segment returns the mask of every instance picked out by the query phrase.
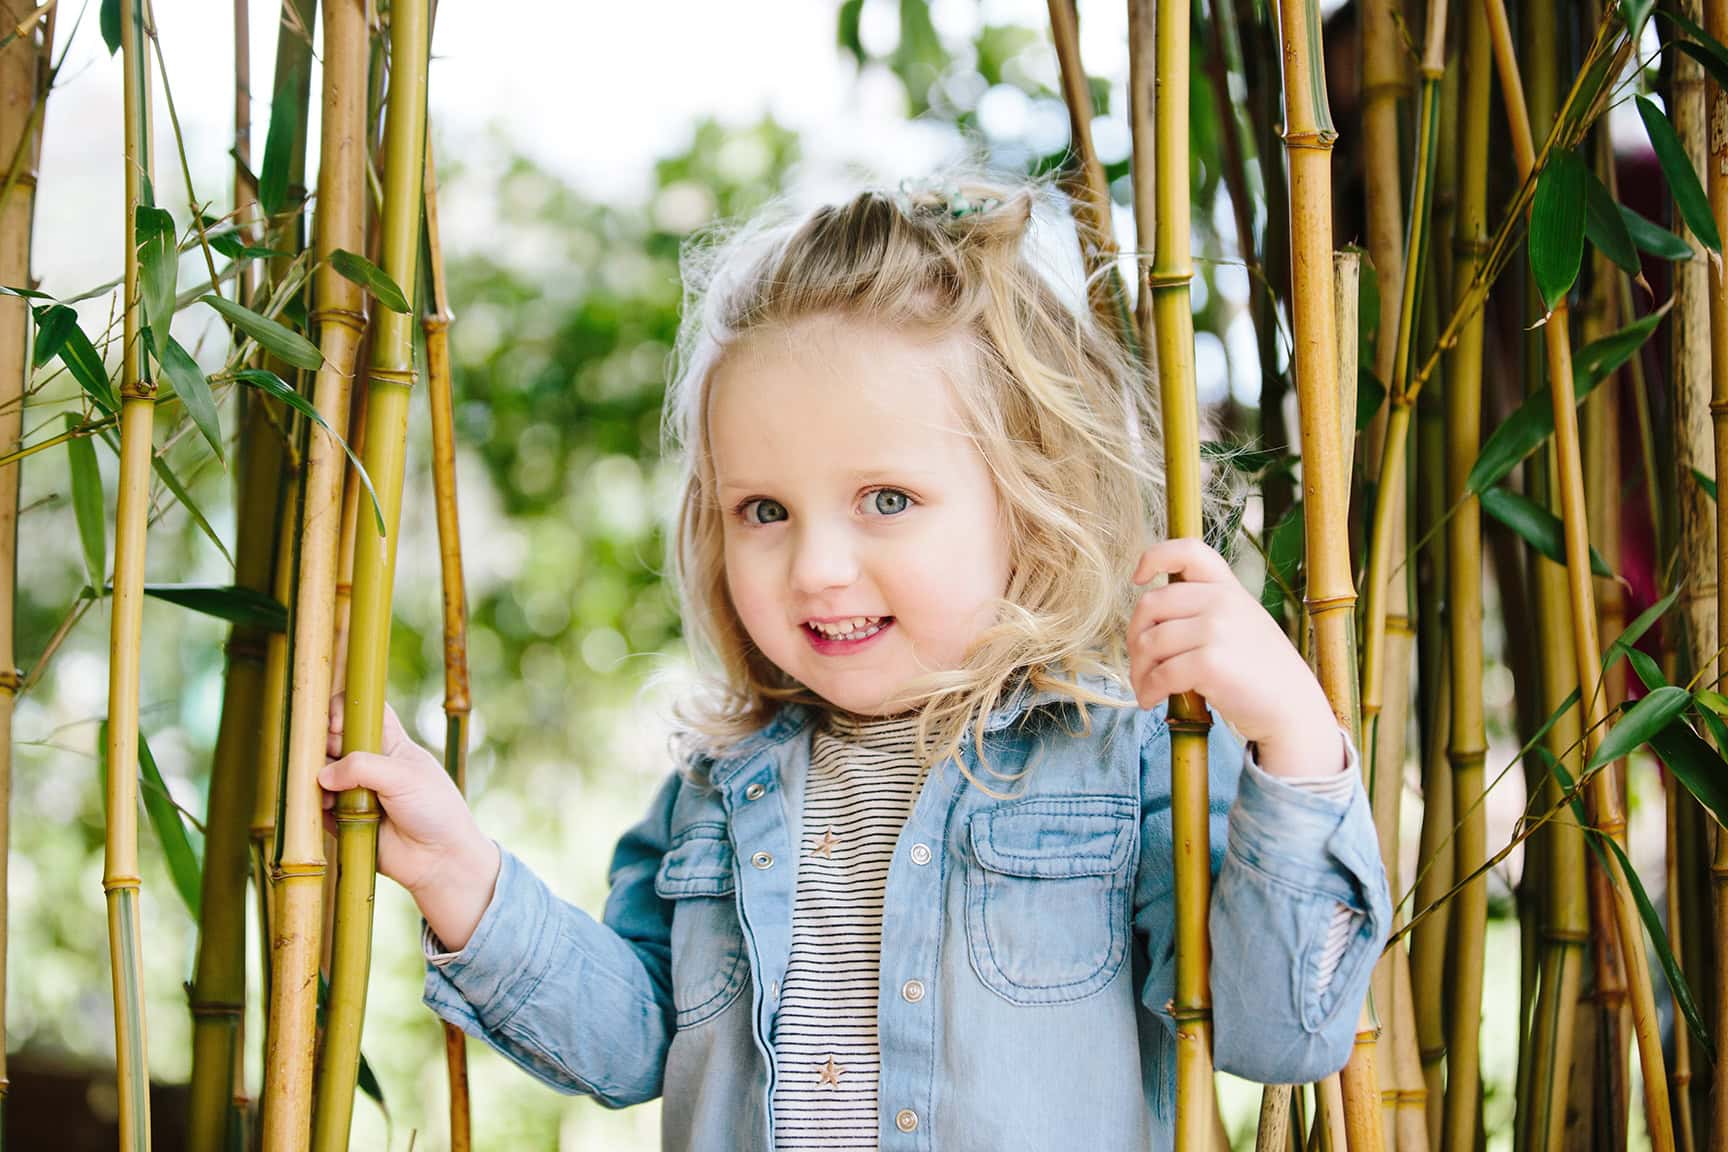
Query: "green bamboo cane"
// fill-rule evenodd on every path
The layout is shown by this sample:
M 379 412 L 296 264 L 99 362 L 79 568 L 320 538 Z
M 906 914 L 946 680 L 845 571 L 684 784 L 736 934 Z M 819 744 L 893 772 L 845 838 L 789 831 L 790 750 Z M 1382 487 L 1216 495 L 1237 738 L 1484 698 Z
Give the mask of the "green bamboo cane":
M 408 403 L 415 377 L 411 316 L 383 309 L 376 322 L 372 346 L 364 464 L 384 509 L 384 536 L 366 516 L 357 531 L 352 617 L 345 683 L 343 753 L 379 749 L 385 698 L 391 598 L 403 477 Z M 313 1146 L 320 1152 L 344 1152 L 348 1143 L 370 956 L 377 834 L 381 811 L 374 793 L 354 788 L 339 795 L 335 808 L 338 836 L 337 908 L 327 1028 L 316 1093 Z M 399 0 L 391 12 L 391 76 L 387 115 L 382 230 L 383 271 L 398 285 L 414 285 L 421 224 L 428 24 L 425 0 Z
M 19 154 L 24 158 L 12 194 L 0 202 L 0 284 L 30 284 L 32 227 L 42 116 L 54 30 L 54 12 L 38 17 L 41 10 L 25 0 L 0 1 L 0 20 L 10 27 L 36 15 L 42 32 L 18 49 L 0 52 L 0 132 L 0 158 Z M 0 467 L 0 1037 L 4 1037 L 7 976 L 8 908 L 6 898 L 9 850 L 13 712 L 23 675 L 17 670 L 14 627 L 21 466 Z M 21 441 L 23 405 L 30 375 L 27 301 L 10 299 L 0 302 L 0 452 L 9 452 Z M 0 1042 L 0 1146 L 4 1141 L 8 1078 L 4 1045 Z
M 1712 401 L 1715 477 L 1728 477 L 1728 288 L 1718 266 L 1709 279 L 1712 344 Z M 1728 919 L 1728 833 L 1718 827 L 1711 866 L 1715 952 L 1715 1022 L 1717 1037 L 1728 1036 Z M 1715 82 L 1706 87 L 1711 125 L 1708 188 L 1712 212 L 1719 232 L 1728 215 L 1728 140 L 1717 126 L 1728 113 L 1728 94 Z M 1716 585 L 1717 645 L 1728 644 L 1728 537 L 1728 503 L 1720 494 L 1716 502 Z M 1728 1054 L 1718 1054 L 1712 1079 L 1711 1106 L 1714 1118 L 1710 1141 L 1711 1152 L 1728 1152 Z M 1719 41 L 1728 33 L 1728 4 L 1721 0 L 1705 0 L 1706 30 Z M 1717 659 L 1718 676 L 1724 661 Z
M 146 32 L 146 0 L 128 0 L 121 19 L 124 125 L 125 241 L 119 483 L 116 516 L 106 760 L 106 845 L 103 884 L 107 899 L 115 1020 L 120 1148 L 133 1152 L 150 1147 L 149 1096 L 139 897 L 137 753 L 143 587 L 156 384 L 150 379 L 144 351 L 139 249 L 134 240 L 137 208 L 149 204 L 151 169 L 150 88 Z
M 421 317 L 426 347 L 433 454 L 433 476 L 442 581 L 446 724 L 445 765 L 460 792 L 466 794 L 466 770 L 471 699 L 467 647 L 467 611 L 457 503 L 456 452 L 448 329 L 454 320 L 446 285 L 436 202 L 436 178 L 431 143 L 427 141 L 424 180 L 426 263 L 429 307 Z M 446 1020 L 443 1025 L 450 1104 L 450 1152 L 467 1152 L 471 1145 L 471 1122 L 465 1034 Z
M 1555 423 L 1554 439 L 1574 637 L 1574 656 L 1586 712 L 1584 751 L 1593 759 L 1607 726 L 1607 704 L 1597 671 L 1601 658 L 1589 557 L 1589 543 L 1572 372 L 1568 309 L 1564 298 L 1550 313 L 1544 328 Z M 1646 1123 L 1655 1152 L 1673 1152 L 1674 1142 L 1666 1076 L 1640 922 L 1624 877 L 1611 859 L 1608 873 L 1612 888 L 1613 920 L 1624 959 L 1644 1086 Z M 1536 170 L 1536 156 L 1503 0 L 1486 0 L 1493 34 L 1495 60 L 1521 178 L 1528 182 Z M 1599 770 L 1590 778 L 1588 809 L 1598 833 L 1617 838 L 1624 835 L 1624 815 L 1611 773 Z
M 234 624 L 229 633 L 223 705 L 214 755 L 207 811 L 198 954 L 190 999 L 193 1022 L 192 1072 L 187 1119 L 187 1148 L 196 1152 L 215 1152 L 225 1147 L 232 1097 L 239 1086 L 231 1082 L 245 1006 L 245 940 L 246 888 L 249 872 L 248 831 L 257 780 L 256 749 L 260 728 L 267 630 L 254 624 Z M 236 585 L 268 596 L 273 592 L 283 453 L 280 435 L 259 400 L 242 393 L 242 448 L 237 454 L 237 502 Z

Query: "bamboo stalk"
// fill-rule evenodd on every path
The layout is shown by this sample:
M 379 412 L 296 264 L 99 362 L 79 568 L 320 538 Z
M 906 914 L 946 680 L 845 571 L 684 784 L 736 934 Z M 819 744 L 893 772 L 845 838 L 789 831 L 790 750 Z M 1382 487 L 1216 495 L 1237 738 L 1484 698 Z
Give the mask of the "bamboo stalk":
M 357 532 L 351 637 L 347 657 L 343 754 L 379 749 L 385 696 L 391 600 L 403 478 L 408 400 L 415 378 L 410 317 L 383 309 L 376 321 L 372 347 L 364 464 L 384 509 L 384 534 L 365 516 Z M 316 1093 L 313 1146 L 321 1152 L 342 1152 L 347 1146 L 358 1065 L 370 954 L 377 832 L 382 813 L 374 793 L 353 788 L 340 794 L 334 807 L 338 833 L 337 909 L 326 1034 Z M 399 0 L 390 13 L 391 75 L 387 113 L 384 211 L 381 219 L 383 270 L 398 286 L 415 284 L 421 218 L 428 24 L 425 0 Z
M 446 286 L 436 204 L 436 176 L 430 140 L 426 147 L 424 191 L 429 307 L 421 319 L 426 348 L 433 455 L 433 477 L 440 555 L 445 663 L 446 768 L 461 793 L 466 794 L 466 768 L 471 701 L 467 647 L 467 612 L 458 515 L 452 385 L 448 336 L 453 317 Z M 472 1145 L 465 1038 L 460 1028 L 445 1021 L 443 1027 L 450 1100 L 450 1152 L 467 1152 Z
M 119 483 L 116 516 L 106 758 L 106 843 L 103 885 L 107 900 L 115 1020 L 120 1148 L 147 1152 L 150 1145 L 149 1087 L 143 982 L 138 853 L 138 752 L 142 605 L 156 383 L 149 377 L 141 332 L 144 324 L 137 245 L 133 243 L 136 208 L 147 203 L 151 176 L 150 71 L 146 45 L 146 0 L 128 0 L 121 21 L 125 137 L 124 180 L 125 239 Z
M 1544 325 L 1555 425 L 1554 443 L 1575 645 L 1574 657 L 1586 710 L 1585 749 L 1592 758 L 1607 726 L 1607 703 L 1597 674 L 1601 656 L 1589 562 L 1589 546 L 1572 369 L 1568 312 L 1565 300 L 1559 302 Z M 1626 968 L 1644 1087 L 1646 1121 L 1655 1152 L 1672 1152 L 1674 1144 L 1666 1076 L 1640 922 L 1624 878 L 1611 858 L 1608 872 L 1613 888 L 1614 920 Z M 1536 170 L 1536 157 L 1503 0 L 1487 0 L 1496 64 L 1521 178 L 1528 182 Z M 1590 817 L 1599 834 L 1618 838 L 1624 834 L 1624 815 L 1611 773 L 1600 771 L 1591 776 L 1588 793 Z
M 277 894 L 276 929 L 272 935 L 267 1068 L 263 1114 L 263 1147 L 269 1152 L 307 1149 L 311 1137 L 316 997 L 323 938 L 325 857 L 318 772 L 323 766 L 333 678 L 332 659 L 337 546 L 345 456 L 334 437 L 347 435 L 351 380 L 366 319 L 363 290 L 336 272 L 330 258 L 339 249 L 358 251 L 364 247 L 366 138 L 366 78 L 369 49 L 364 0 L 324 0 L 324 47 L 314 320 L 324 360 L 315 380 L 313 402 L 334 435 L 309 427 L 300 524 L 290 717 L 281 798 L 282 826 L 271 876 Z
M 40 19 L 41 35 L 16 51 L 0 52 L 0 156 L 21 155 L 24 159 L 11 196 L 0 202 L 0 284 L 31 284 L 31 252 L 36 179 L 43 118 L 36 108 L 46 103 L 55 14 L 36 7 L 32 0 L 0 0 L 0 20 L 8 26 Z M 23 675 L 16 667 L 15 624 L 19 505 L 21 466 L 0 466 L 0 1038 L 5 1035 L 9 911 L 6 898 L 9 852 L 13 714 Z M 29 382 L 29 311 L 26 300 L 8 299 L 0 303 L 0 453 L 12 451 L 22 441 L 22 410 Z M 0 1043 L 0 1142 L 3 1146 L 9 1081 L 4 1043 Z
M 1142 166 L 1155 154 L 1154 257 L 1142 288 L 1149 296 L 1164 436 L 1169 538 L 1203 536 L 1199 412 L 1194 370 L 1193 326 L 1189 284 L 1192 278 L 1188 110 L 1190 31 L 1190 5 L 1165 3 L 1156 6 L 1154 75 L 1156 124 L 1151 134 L 1154 152 L 1143 151 L 1145 124 L 1136 125 L 1135 166 Z M 1208 912 L 1211 888 L 1207 788 L 1209 714 L 1202 696 L 1184 692 L 1170 701 L 1177 976 L 1172 1012 L 1177 1034 L 1176 1146 L 1197 1149 L 1207 1140 L 1214 1108 Z M 1130 0 L 1139 27 L 1146 23 L 1141 0 Z M 1067 0 L 1052 0 L 1052 10 L 1067 6 Z M 1148 213 L 1138 204 L 1137 218 Z
M 1064 182 L 1070 197 L 1088 285 L 1088 296 L 1099 327 L 1123 340 L 1131 348 L 1138 346 L 1133 317 L 1128 311 L 1125 287 L 1116 266 L 1117 250 L 1111 218 L 1111 198 L 1104 171 L 1092 143 L 1091 127 L 1094 111 L 1089 84 L 1081 61 L 1075 0 L 1048 0 L 1053 42 L 1057 52 L 1064 100 L 1069 113 L 1073 156 Z
M 1719 260 L 1714 262 L 1708 280 L 1712 353 L 1712 389 L 1710 409 L 1714 433 L 1714 477 L 1728 477 L 1728 286 Z M 1728 833 L 1717 827 L 1711 867 L 1715 949 L 1715 1032 L 1718 1038 L 1728 1037 L 1728 910 Z M 1728 114 L 1728 93 L 1712 81 L 1706 88 L 1711 126 L 1707 184 L 1712 213 L 1719 232 L 1728 216 L 1728 136 L 1717 128 Z M 1728 641 L 1728 548 L 1728 500 L 1716 499 L 1716 646 Z M 1711 1152 L 1728 1152 L 1728 1054 L 1718 1053 L 1712 1081 L 1711 1108 L 1714 1118 L 1710 1140 Z M 1728 0 L 1705 0 L 1705 29 L 1719 41 L 1728 31 Z M 1718 658 L 1716 688 L 1721 689 L 1722 660 Z
M 213 760 L 207 810 L 198 956 L 190 998 L 193 1021 L 193 1054 L 186 1145 L 195 1152 L 215 1152 L 225 1147 L 233 1096 L 240 1085 L 232 1081 L 242 1030 L 246 994 L 245 951 L 246 885 L 250 869 L 248 831 L 258 781 L 256 751 L 261 729 L 267 629 L 238 623 L 230 629 L 223 705 Z M 282 442 L 260 399 L 242 393 L 243 441 L 237 457 L 237 501 L 236 586 L 273 596 L 283 460 Z

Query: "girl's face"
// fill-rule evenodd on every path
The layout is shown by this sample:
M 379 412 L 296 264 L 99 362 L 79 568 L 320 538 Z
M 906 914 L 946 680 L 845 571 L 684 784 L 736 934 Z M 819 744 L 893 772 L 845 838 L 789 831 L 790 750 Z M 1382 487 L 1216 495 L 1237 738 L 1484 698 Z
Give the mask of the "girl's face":
M 713 375 L 706 422 L 724 531 L 725 572 L 731 599 L 752 642 L 780 669 L 842 710 L 879 715 L 895 691 L 924 672 L 958 668 L 974 638 L 995 619 L 994 602 L 1005 594 L 1010 569 L 1008 544 L 992 476 L 959 418 L 944 371 L 969 371 L 962 346 L 953 340 L 921 340 L 900 331 L 833 317 L 818 317 L 746 337 L 731 349 Z

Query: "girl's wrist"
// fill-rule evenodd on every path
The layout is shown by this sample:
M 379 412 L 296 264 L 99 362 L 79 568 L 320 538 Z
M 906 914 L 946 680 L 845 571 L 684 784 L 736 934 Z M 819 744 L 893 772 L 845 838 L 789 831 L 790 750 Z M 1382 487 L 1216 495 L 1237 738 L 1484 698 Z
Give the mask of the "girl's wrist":
M 1280 777 L 1313 777 L 1344 771 L 1349 763 L 1343 730 L 1328 717 L 1327 725 L 1310 729 L 1288 729 L 1276 735 L 1255 741 L 1256 763 L 1269 775 Z
M 451 856 L 447 866 L 410 892 L 428 925 L 448 951 L 459 951 L 467 945 L 492 899 L 501 866 L 501 857 L 497 846 L 492 840 L 477 833 L 476 838 Z

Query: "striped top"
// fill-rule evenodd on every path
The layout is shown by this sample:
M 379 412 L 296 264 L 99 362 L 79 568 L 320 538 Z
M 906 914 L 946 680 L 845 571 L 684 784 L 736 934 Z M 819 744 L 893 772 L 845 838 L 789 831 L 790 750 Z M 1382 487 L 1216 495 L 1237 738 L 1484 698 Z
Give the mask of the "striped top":
M 814 735 L 801 825 L 791 951 L 780 997 L 775 1042 L 779 1073 L 772 1101 L 777 1152 L 811 1149 L 876 1149 L 878 1141 L 878 1077 L 877 1005 L 884 894 L 890 862 L 903 826 L 911 812 L 923 776 L 915 757 L 916 714 L 875 719 L 832 713 Z
M 916 713 L 875 719 L 831 712 L 814 734 L 801 827 L 790 958 L 780 995 L 774 1041 L 779 1072 L 772 1100 L 776 1152 L 878 1148 L 879 1058 L 877 1015 L 884 894 L 891 859 L 924 777 L 915 758 Z M 1359 918 L 1340 902 L 1318 964 L 1318 991 L 1327 989 Z M 1338 802 L 1346 801 L 1361 775 L 1351 752 L 1344 770 L 1283 781 Z

